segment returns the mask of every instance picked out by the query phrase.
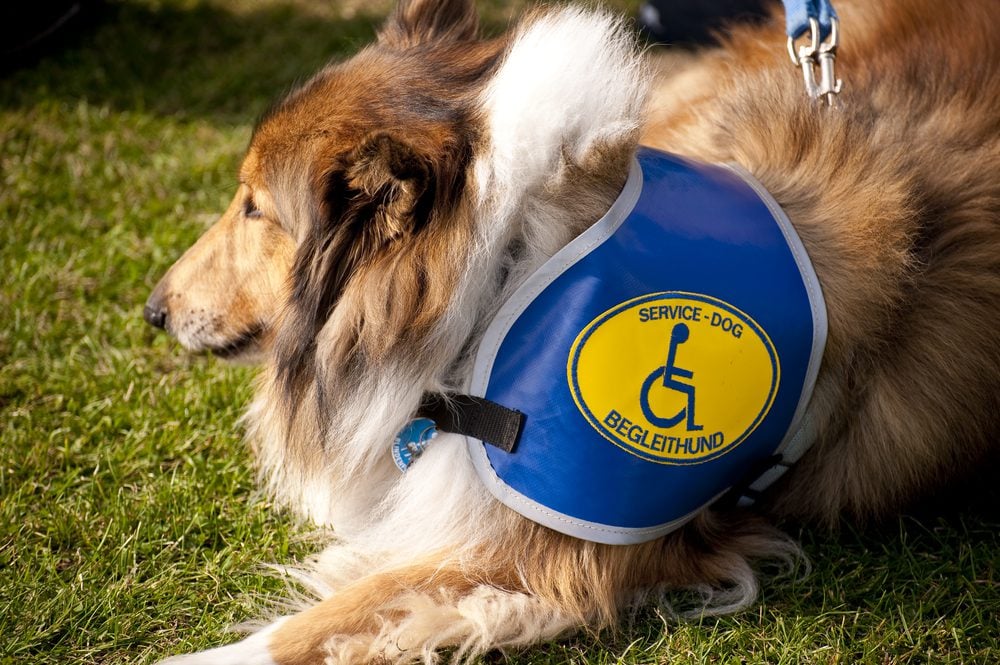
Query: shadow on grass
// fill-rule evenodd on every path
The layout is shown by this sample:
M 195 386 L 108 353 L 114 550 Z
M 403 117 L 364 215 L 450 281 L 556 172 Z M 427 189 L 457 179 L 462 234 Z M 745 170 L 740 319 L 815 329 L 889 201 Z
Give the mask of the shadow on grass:
M 80 100 L 122 111 L 136 111 L 188 119 L 203 118 L 219 122 L 245 122 L 259 114 L 275 96 L 333 59 L 345 56 L 370 41 L 383 17 L 366 9 L 349 19 L 313 13 L 293 4 L 264 5 L 238 12 L 201 4 L 185 7 L 111 3 L 100 6 L 85 33 L 72 38 L 65 49 L 52 53 L 34 65 L 9 73 L 0 83 L 0 109 L 18 109 L 54 100 L 69 103 Z
M 392 1 L 310 3 L 303 0 L 257 0 L 229 8 L 203 3 L 99 3 L 74 34 L 62 36 L 59 47 L 32 65 L 7 73 L 0 78 L 0 109 L 13 110 L 51 101 L 74 102 L 79 100 L 120 111 L 135 111 L 188 119 L 202 118 L 224 123 L 244 123 L 258 116 L 276 97 L 329 62 L 347 57 L 371 41 L 392 5 Z M 481 3 L 483 32 L 494 35 L 502 31 L 526 0 Z

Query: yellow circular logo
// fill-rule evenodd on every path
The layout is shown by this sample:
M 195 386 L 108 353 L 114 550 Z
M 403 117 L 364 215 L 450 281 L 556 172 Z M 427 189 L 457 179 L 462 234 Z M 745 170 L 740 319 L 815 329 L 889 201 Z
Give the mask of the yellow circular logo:
M 725 302 L 706 295 L 681 292 L 664 292 L 645 295 L 619 304 L 597 317 L 579 334 L 570 351 L 566 373 L 576 405 L 594 428 L 615 445 L 646 460 L 668 464 L 691 464 L 713 459 L 733 449 L 749 436 L 770 410 L 780 379 L 779 360 L 769 336 L 750 316 Z

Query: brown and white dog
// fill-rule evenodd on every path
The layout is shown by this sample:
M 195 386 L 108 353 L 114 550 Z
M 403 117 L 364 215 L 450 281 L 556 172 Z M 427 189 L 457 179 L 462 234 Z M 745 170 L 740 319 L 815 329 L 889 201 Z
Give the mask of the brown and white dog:
M 746 606 L 756 595 L 755 558 L 793 558 L 796 549 L 758 513 L 710 507 L 678 531 L 644 544 L 616 547 L 577 540 L 534 524 L 495 501 L 475 474 L 462 436 L 442 434 L 405 476 L 391 463 L 389 442 L 414 413 L 424 392 L 465 389 L 484 328 L 505 298 L 544 261 L 603 215 L 620 191 L 638 141 L 710 162 L 736 162 L 761 181 L 786 210 L 809 253 L 826 297 L 830 334 L 810 410 L 819 438 L 808 454 L 764 499 L 765 514 L 821 521 L 885 517 L 981 461 L 997 446 L 1000 412 L 1000 64 L 994 0 L 842 0 L 836 4 L 848 38 L 838 63 L 849 79 L 837 108 L 818 107 L 806 95 L 784 52 L 779 23 L 734 29 L 724 47 L 704 54 L 674 76 L 659 75 L 618 22 L 604 13 L 568 7 L 537 10 L 500 39 L 478 40 L 476 11 L 468 0 L 403 0 L 374 43 L 346 62 L 327 67 L 265 115 L 253 134 L 234 201 L 219 221 L 169 270 L 148 301 L 145 318 L 175 335 L 186 348 L 264 359 L 265 365 L 246 423 L 264 484 L 282 504 L 335 531 L 339 537 L 298 574 L 318 600 L 238 643 L 170 661 L 205 664 L 435 661 L 437 649 L 450 648 L 461 658 L 499 647 L 531 644 L 582 626 L 604 626 L 649 590 L 686 587 L 717 589 L 704 609 L 716 613 Z

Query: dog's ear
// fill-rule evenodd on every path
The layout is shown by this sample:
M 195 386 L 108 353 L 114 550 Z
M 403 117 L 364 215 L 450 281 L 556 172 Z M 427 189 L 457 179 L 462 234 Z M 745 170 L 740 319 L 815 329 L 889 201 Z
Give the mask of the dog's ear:
M 399 48 L 404 48 L 437 41 L 459 41 L 475 39 L 478 32 L 478 17 L 473 0 L 401 0 L 379 34 L 380 42 Z
M 320 215 L 299 247 L 293 272 L 292 302 L 297 306 L 305 325 L 304 338 L 311 339 L 337 303 L 343 290 L 356 271 L 393 242 L 418 231 L 428 220 L 433 197 L 430 190 L 432 174 L 429 161 L 404 141 L 383 131 L 367 136 L 336 170 L 326 176 L 324 200 L 320 206 Z
M 315 355 L 315 336 L 335 307 L 352 276 L 364 265 L 394 241 L 414 232 L 426 221 L 428 204 L 422 204 L 431 179 L 430 163 L 407 143 L 387 133 L 379 132 L 367 136 L 356 149 L 337 162 L 333 170 L 323 174 L 322 199 L 316 209 L 317 215 L 298 248 L 292 271 L 291 307 L 295 315 L 286 321 L 276 345 L 279 375 L 288 388 L 301 389 L 301 372 Z
M 287 386 L 299 386 L 300 371 L 315 355 L 315 335 L 330 315 L 351 279 L 357 272 L 399 241 L 419 233 L 431 220 L 435 205 L 446 211 L 457 194 L 457 169 L 450 165 L 447 150 L 435 160 L 403 139 L 386 132 L 376 132 L 367 136 L 357 148 L 339 160 L 335 168 L 323 175 L 323 197 L 316 209 L 318 217 L 300 243 L 292 271 L 291 307 L 296 316 L 286 321 L 282 331 L 288 333 L 277 342 L 279 374 Z
M 426 197 L 432 176 L 430 161 L 402 139 L 385 132 L 378 132 L 368 135 L 352 155 L 351 163 L 346 172 L 346 185 L 366 201 L 370 219 L 365 222 L 364 231 L 368 245 L 375 249 L 417 230 L 427 219 L 429 202 Z

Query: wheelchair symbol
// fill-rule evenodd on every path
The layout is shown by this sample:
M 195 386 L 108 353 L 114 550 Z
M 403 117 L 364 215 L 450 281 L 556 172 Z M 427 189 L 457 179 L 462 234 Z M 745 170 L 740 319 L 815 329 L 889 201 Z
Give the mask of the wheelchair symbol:
M 686 420 L 687 431 L 701 431 L 704 427 L 695 423 L 695 386 L 676 379 L 693 379 L 694 372 L 675 366 L 677 347 L 689 339 L 690 332 L 686 323 L 676 323 L 671 331 L 669 347 L 665 365 L 656 368 L 644 381 L 640 397 L 642 412 L 649 422 L 661 428 L 671 428 Z M 676 415 L 664 418 L 656 414 L 651 407 L 649 397 L 652 388 L 660 379 L 664 388 L 685 394 L 688 402 Z

